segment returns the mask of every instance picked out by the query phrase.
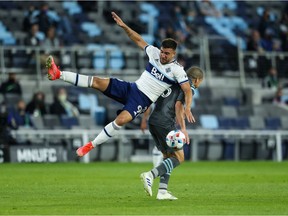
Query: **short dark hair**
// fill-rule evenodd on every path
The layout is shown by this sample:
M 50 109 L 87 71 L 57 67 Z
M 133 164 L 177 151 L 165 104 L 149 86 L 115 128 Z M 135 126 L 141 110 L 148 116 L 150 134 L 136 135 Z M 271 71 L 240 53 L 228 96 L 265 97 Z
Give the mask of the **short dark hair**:
M 194 66 L 193 66 L 189 68 L 186 73 L 187 73 L 188 78 L 193 79 L 203 79 L 204 75 L 204 73 L 202 69 L 198 67 Z
M 161 44 L 161 47 L 166 48 L 170 48 L 174 50 L 176 50 L 177 46 L 177 42 L 173 39 L 171 38 L 167 38 L 163 40 Z

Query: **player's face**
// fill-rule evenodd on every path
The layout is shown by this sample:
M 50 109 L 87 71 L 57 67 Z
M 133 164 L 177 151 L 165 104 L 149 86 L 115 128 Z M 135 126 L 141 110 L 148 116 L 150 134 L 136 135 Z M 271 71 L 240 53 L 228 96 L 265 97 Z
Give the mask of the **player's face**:
M 194 83 L 192 84 L 196 87 L 194 88 L 198 88 L 202 82 L 204 80 L 202 79 L 195 79 Z
M 160 60 L 161 64 L 166 64 L 170 62 L 174 59 L 175 55 L 175 50 L 174 50 L 170 48 L 165 48 L 161 47 L 160 52 Z

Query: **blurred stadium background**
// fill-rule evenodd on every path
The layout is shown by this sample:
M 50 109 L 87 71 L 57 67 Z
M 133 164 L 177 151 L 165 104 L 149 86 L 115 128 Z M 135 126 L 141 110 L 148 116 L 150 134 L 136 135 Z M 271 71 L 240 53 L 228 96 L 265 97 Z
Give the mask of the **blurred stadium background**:
M 195 96 L 192 111 L 198 122 L 188 125 L 192 145 L 184 147 L 186 160 L 271 160 L 280 161 L 288 159 L 288 117 L 287 113 L 288 89 L 287 75 L 288 71 L 288 4 L 284 1 L 232 1 L 146 1 L 49 1 L 45 2 L 37 1 L 0 1 L 0 65 L 1 83 L 5 82 L 10 73 L 15 73 L 22 90 L 21 94 L 6 92 L 0 93 L 1 111 L 1 125 L 0 162 L 42 162 L 79 161 L 74 152 L 79 146 L 93 138 L 106 123 L 114 119 L 121 105 L 107 98 L 93 89 L 78 88 L 60 81 L 51 82 L 47 79 L 44 66 L 45 58 L 50 54 L 54 55 L 62 70 L 68 70 L 90 75 L 111 76 L 130 81 L 137 79 L 145 67 L 145 54 L 137 48 L 111 18 L 111 11 L 117 12 L 129 26 L 142 35 L 148 43 L 158 46 L 164 37 L 174 37 L 179 43 L 178 60 L 186 69 L 192 65 L 199 66 L 205 70 L 205 80 Z M 96 161 L 151 161 L 151 154 L 154 144 L 148 131 L 144 135 L 139 129 L 141 116 L 125 127 L 117 137 L 110 142 L 100 146 L 88 156 L 83 158 L 83 162 Z M 35 112 L 30 115 L 31 125 L 20 124 L 13 128 L 6 120 L 7 116 L 22 98 L 27 105 L 38 91 L 45 93 L 45 105 L 47 112 L 44 116 Z M 59 87 L 65 87 L 68 94 L 68 100 L 78 108 L 80 114 L 76 116 L 50 114 L 50 108 Z M 269 82 L 268 72 L 272 67 L 277 73 L 277 79 Z

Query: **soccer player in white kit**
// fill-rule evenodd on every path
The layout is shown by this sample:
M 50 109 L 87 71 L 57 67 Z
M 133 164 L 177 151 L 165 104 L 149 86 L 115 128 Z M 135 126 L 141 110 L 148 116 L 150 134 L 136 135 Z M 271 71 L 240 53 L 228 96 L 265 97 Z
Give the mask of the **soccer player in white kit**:
M 48 79 L 53 80 L 60 79 L 79 87 L 89 87 L 97 89 L 107 96 L 123 104 L 123 109 L 118 114 L 115 120 L 106 125 L 101 132 L 97 135 L 95 139 L 89 142 L 83 146 L 77 149 L 76 154 L 81 157 L 85 155 L 97 145 L 101 144 L 112 138 L 126 124 L 145 111 L 152 103 L 156 101 L 159 96 L 174 83 L 179 83 L 185 95 L 185 102 L 187 109 L 185 109 L 185 115 L 189 123 L 196 122 L 191 112 L 190 107 L 192 100 L 192 95 L 189 82 L 186 74 L 182 66 L 178 64 L 175 59 L 177 44 L 175 40 L 169 38 L 162 41 L 160 50 L 152 45 L 148 45 L 139 34 L 126 25 L 116 13 L 112 12 L 112 16 L 116 23 L 125 30 L 126 33 L 133 42 L 146 52 L 149 58 L 148 64 L 139 79 L 133 83 L 113 78 L 102 78 L 95 76 L 89 76 L 67 71 L 60 71 L 54 61 L 52 56 L 48 57 L 46 64 L 48 71 Z

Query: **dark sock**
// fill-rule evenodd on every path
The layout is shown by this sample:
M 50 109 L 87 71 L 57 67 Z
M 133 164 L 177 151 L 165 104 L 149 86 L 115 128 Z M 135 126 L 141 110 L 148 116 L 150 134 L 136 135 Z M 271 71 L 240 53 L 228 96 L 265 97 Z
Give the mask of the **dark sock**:
M 167 190 L 168 186 L 168 184 L 170 177 L 171 174 L 169 173 L 167 173 L 165 174 L 160 177 L 159 190 Z
M 152 173 L 154 178 L 159 177 L 157 176 L 161 176 L 167 173 L 171 173 L 173 169 L 177 167 L 180 163 L 177 158 L 171 157 L 166 159 L 157 167 L 152 169 L 151 172 Z

